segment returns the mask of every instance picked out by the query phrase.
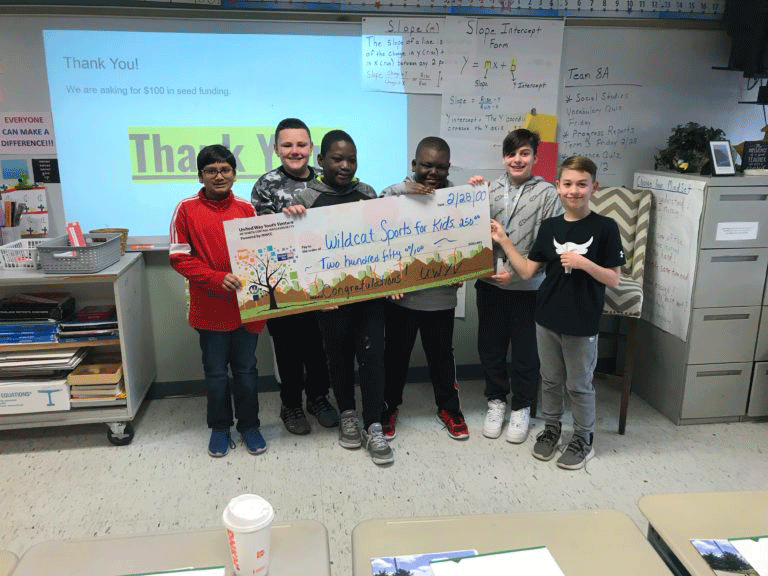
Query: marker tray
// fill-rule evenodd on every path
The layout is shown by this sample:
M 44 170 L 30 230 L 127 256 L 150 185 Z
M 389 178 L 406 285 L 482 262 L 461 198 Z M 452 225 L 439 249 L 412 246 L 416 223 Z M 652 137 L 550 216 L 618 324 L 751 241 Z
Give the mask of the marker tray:
M 121 234 L 84 234 L 87 246 L 77 247 L 69 246 L 67 235 L 50 239 L 40 244 L 37 248 L 43 272 L 56 274 L 93 273 L 100 271 L 118 261 L 121 256 L 120 244 Z

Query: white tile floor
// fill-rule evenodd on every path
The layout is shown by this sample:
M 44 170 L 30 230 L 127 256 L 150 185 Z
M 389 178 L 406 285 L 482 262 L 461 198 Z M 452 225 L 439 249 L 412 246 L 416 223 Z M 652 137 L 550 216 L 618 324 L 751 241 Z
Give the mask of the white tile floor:
M 265 496 L 275 507 L 277 520 L 316 519 L 328 527 L 333 576 L 351 574 L 351 530 L 362 519 L 375 517 L 604 508 L 615 508 L 629 515 L 644 533 L 647 526 L 635 503 L 642 495 L 655 492 L 762 489 L 768 487 L 768 423 L 736 423 L 677 427 L 638 398 L 632 397 L 626 436 L 617 435 L 618 392 L 598 381 L 598 419 L 595 446 L 597 455 L 584 471 L 566 472 L 529 456 L 534 436 L 543 426 L 535 419 L 532 435 L 522 447 L 484 438 L 480 433 L 485 405 L 480 381 L 462 383 L 462 401 L 472 437 L 465 442 L 452 441 L 435 421 L 431 385 L 408 385 L 394 446 L 396 460 L 393 466 L 377 468 L 362 450 L 350 451 L 338 447 L 336 430 L 323 430 L 313 421 L 313 434 L 301 438 L 286 433 L 279 418 L 279 396 L 276 392 L 261 394 L 262 429 L 269 446 L 267 453 L 253 457 L 240 447 L 222 459 L 211 459 L 206 452 L 208 433 L 204 423 L 205 402 L 201 397 L 147 401 L 135 421 L 136 435 L 131 445 L 119 448 L 107 443 L 104 425 L 0 431 L 0 547 L 20 555 L 32 544 L 48 539 L 138 534 L 220 526 L 221 509 L 232 496 L 249 491 Z

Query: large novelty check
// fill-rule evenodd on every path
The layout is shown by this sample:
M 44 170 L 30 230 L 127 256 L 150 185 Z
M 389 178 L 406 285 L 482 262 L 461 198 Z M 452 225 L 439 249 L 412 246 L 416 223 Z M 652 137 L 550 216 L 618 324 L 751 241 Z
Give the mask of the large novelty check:
M 488 193 L 486 186 L 473 187 L 467 185 L 443 189 L 430 196 L 403 195 L 310 209 L 302 216 L 294 218 L 279 214 L 232 220 L 224 223 L 232 269 L 244 286 L 238 293 L 238 303 L 242 320 L 247 322 L 458 282 L 493 273 L 493 259 L 490 235 Z

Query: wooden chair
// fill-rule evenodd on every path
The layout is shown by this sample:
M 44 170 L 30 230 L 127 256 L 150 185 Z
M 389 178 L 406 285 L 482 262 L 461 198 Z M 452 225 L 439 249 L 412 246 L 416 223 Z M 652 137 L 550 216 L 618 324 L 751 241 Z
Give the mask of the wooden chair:
M 597 373 L 595 376 L 621 382 L 621 400 L 619 422 L 619 433 L 624 435 L 635 359 L 637 354 L 637 326 L 641 312 L 643 300 L 643 281 L 646 247 L 652 199 L 651 191 L 636 191 L 621 187 L 614 187 L 597 190 L 591 200 L 591 210 L 615 220 L 619 228 L 625 253 L 626 263 L 621 270 L 621 284 L 616 288 L 606 287 L 604 314 L 627 318 L 627 331 L 623 370 L 621 375 L 613 375 Z

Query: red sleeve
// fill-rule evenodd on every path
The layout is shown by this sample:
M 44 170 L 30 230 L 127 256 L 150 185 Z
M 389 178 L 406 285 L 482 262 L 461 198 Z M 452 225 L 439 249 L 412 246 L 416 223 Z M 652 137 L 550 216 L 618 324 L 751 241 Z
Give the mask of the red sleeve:
M 214 287 L 220 287 L 223 280 L 228 273 L 211 269 L 208 265 L 195 255 L 191 244 L 188 223 L 188 214 L 182 201 L 175 209 L 170 228 L 170 239 L 169 260 L 172 267 L 191 282 L 208 285 Z

